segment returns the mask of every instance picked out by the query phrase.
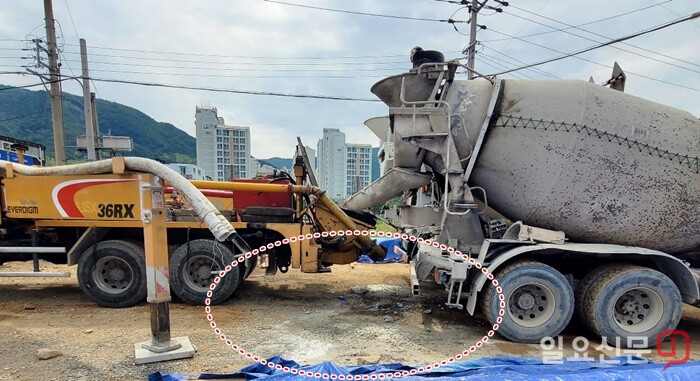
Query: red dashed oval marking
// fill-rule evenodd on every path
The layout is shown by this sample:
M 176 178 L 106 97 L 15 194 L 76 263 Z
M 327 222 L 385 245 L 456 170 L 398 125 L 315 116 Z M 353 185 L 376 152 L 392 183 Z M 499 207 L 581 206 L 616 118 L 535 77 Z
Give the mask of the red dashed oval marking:
M 502 289 L 493 275 L 481 263 L 453 248 L 437 242 L 406 234 L 371 231 L 360 231 L 343 230 L 302 235 L 287 238 L 265 245 L 246 253 L 224 269 L 210 286 L 206 294 L 204 310 L 211 327 L 221 340 L 225 341 L 226 345 L 237 351 L 242 355 L 259 363 L 281 371 L 315 378 L 347 380 L 370 380 L 399 377 L 413 375 L 446 365 L 467 356 L 483 346 L 494 335 L 502 321 L 505 314 L 505 300 Z M 211 314 L 211 297 L 216 286 L 226 274 L 246 258 L 250 258 L 275 247 L 299 241 L 328 236 L 337 236 L 349 235 L 378 236 L 394 237 L 433 246 L 462 257 L 477 268 L 491 280 L 498 295 L 500 308 L 496 322 L 484 337 L 467 350 L 434 364 L 402 372 L 384 373 L 377 375 L 348 376 L 322 373 L 314 373 L 282 366 L 278 364 L 268 363 L 263 359 L 241 348 L 226 336 L 220 328 L 218 328 Z

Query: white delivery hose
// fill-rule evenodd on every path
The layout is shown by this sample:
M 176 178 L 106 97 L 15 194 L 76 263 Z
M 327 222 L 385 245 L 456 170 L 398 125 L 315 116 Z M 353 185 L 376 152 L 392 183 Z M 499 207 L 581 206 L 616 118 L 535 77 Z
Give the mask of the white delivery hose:
M 168 182 L 191 204 L 193 209 L 206 225 L 218 241 L 225 241 L 237 232 L 230 223 L 208 199 L 195 187 L 189 181 L 167 166 L 153 160 L 136 157 L 124 157 L 125 167 L 133 171 L 150 173 Z M 70 165 L 47 167 L 28 166 L 1 160 L 0 165 L 3 169 L 10 163 L 13 167 L 14 172 L 27 176 L 78 175 L 84 175 L 112 173 L 112 160 L 104 160 Z

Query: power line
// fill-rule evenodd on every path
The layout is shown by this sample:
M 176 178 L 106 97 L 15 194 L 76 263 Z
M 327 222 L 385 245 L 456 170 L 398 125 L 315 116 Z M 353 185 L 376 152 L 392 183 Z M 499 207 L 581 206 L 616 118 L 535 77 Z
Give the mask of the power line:
M 516 6 L 511 7 L 533 15 L 565 25 L 602 38 L 610 39 L 610 37 L 575 26 L 559 21 L 555 19 L 532 12 Z M 632 54 L 648 59 L 693 72 L 700 73 L 700 71 L 671 63 L 616 46 L 611 46 L 612 48 Z M 687 63 L 700 67 L 700 65 L 690 62 L 652 51 L 638 46 L 623 42 L 620 43 L 629 46 L 651 53 L 660 55 L 670 59 Z M 506 13 L 509 15 L 533 23 L 553 29 L 557 29 L 557 28 L 534 20 L 511 13 Z M 564 30 L 560 30 L 563 32 L 570 35 L 593 42 L 600 43 L 599 41 L 577 34 Z
M 484 48 L 494 52 L 495 53 L 505 57 L 509 59 L 513 62 L 516 62 L 515 65 L 525 65 L 528 63 L 506 54 L 498 50 L 489 47 L 484 45 Z M 531 68 L 526 69 L 531 71 L 551 78 L 557 79 L 561 79 L 561 78 L 553 74 L 535 67 Z M 489 56 L 487 54 L 482 52 L 481 54 Z
M 564 54 L 564 56 L 557 57 L 516 68 L 512 70 L 520 70 L 536 66 L 570 57 L 575 58 L 604 67 L 609 67 L 607 65 L 577 56 L 577 55 L 587 51 L 593 50 L 603 46 L 606 46 L 619 41 L 620 39 L 613 40 L 601 45 L 599 45 L 571 53 L 567 53 L 554 49 L 550 47 L 532 42 L 519 37 L 514 36 L 492 29 L 488 29 L 492 32 L 517 39 L 526 43 L 536 46 L 562 54 Z M 651 80 L 691 90 L 700 91 L 699 89 L 655 78 L 637 73 L 626 71 L 626 73 L 634 75 Z M 673 21 L 672 23 L 678 23 L 698 16 L 700 13 L 696 13 L 683 19 Z M 622 38 L 625 39 L 632 38 L 642 34 L 650 32 L 654 30 L 649 30 L 625 37 Z M 665 24 L 659 27 L 655 27 L 654 31 L 671 25 Z M 505 74 L 503 73 L 496 73 L 495 75 Z
M 4 87 L 0 88 L 0 91 L 4 91 L 16 89 L 28 88 L 42 86 L 46 84 L 43 82 L 39 83 L 27 85 L 15 86 Z M 62 78 L 55 81 L 47 81 L 46 83 L 56 83 L 64 81 L 70 79 L 72 79 L 72 77 L 65 77 L 67 78 Z
M 662 4 L 665 4 L 669 2 L 670 1 L 666 1 L 662 3 L 658 3 L 657 5 L 660 5 L 669 12 L 674 14 L 677 16 L 683 16 L 683 15 L 676 12 L 670 8 Z M 691 25 L 693 25 L 698 28 L 700 28 L 700 25 L 697 24 L 693 21 L 691 21 Z M 655 3 L 657 2 L 654 0 L 650 0 Z
M 73 29 L 74 30 L 76 39 L 80 40 L 80 36 L 78 32 L 68 3 L 67 0 L 64 0 L 66 7 Z M 101 96 L 96 84 L 93 82 L 92 84 L 99 98 L 101 98 Z M 68 67 L 69 69 L 74 76 L 74 74 L 69 65 Z M 63 55 L 65 61 L 67 61 L 67 59 Z
M 59 51 L 60 56 L 63 57 L 63 61 L 61 62 L 65 62 L 72 76 L 76 77 L 76 76 L 71 67 L 68 61 L 65 57 L 63 53 L 64 52 Z
M 124 48 L 104 46 L 90 46 L 90 50 L 100 50 L 130 52 L 138 53 L 197 57 L 199 60 L 186 60 L 162 58 L 135 56 L 131 56 L 111 55 L 99 53 L 91 53 L 90 56 L 99 56 L 125 58 L 144 60 L 154 60 L 178 62 L 190 62 L 201 63 L 201 57 L 224 58 L 260 59 L 269 60 L 311 61 L 316 60 L 355 59 L 377 59 L 386 58 L 409 57 L 408 53 L 402 54 L 378 55 L 356 55 L 334 56 L 309 56 L 305 57 L 291 56 L 228 55 L 205 53 L 197 53 L 178 51 L 166 51 Z M 445 51 L 446 54 L 454 54 L 461 53 L 461 51 Z M 74 44 L 64 43 L 65 46 L 79 47 L 79 44 Z M 80 54 L 77 52 L 65 52 L 69 54 Z M 214 63 L 223 63 L 221 62 L 211 62 Z
M 509 62 L 502 58 L 482 52 L 478 55 L 480 55 L 488 58 L 497 62 L 502 62 L 503 65 L 506 66 L 506 70 L 513 67 L 524 63 L 517 63 Z M 535 70 L 538 68 L 527 68 L 531 73 L 536 74 L 540 76 L 544 76 L 548 78 L 553 78 L 560 79 L 554 75 L 546 72 Z M 499 53 L 501 52 L 496 52 Z
M 506 70 L 510 67 L 497 61 L 489 58 L 481 54 L 475 57 L 476 62 L 480 62 L 494 69 L 499 70 Z M 528 78 L 529 79 L 534 79 L 533 77 L 522 73 L 513 72 L 508 74 L 511 75 L 518 79 Z
M 76 26 L 69 6 L 67 0 L 64 0 L 69 16 L 70 20 L 74 30 L 76 37 L 76 38 L 80 38 Z
M 156 72 L 120 70 L 114 70 L 92 69 L 91 67 L 90 72 L 109 73 L 136 74 L 155 75 L 162 75 L 184 77 L 202 77 L 225 78 L 238 78 L 261 79 L 348 79 L 371 78 L 383 78 L 387 75 L 371 75 L 363 76 L 341 75 L 307 75 L 305 76 L 295 75 L 242 75 L 210 74 L 186 73 Z
M 171 88 L 176 89 L 197 90 L 215 92 L 233 93 L 237 94 L 269 96 L 331 100 L 370 102 L 380 102 L 380 99 L 339 96 L 332 96 L 308 94 L 285 93 L 277 92 L 246 90 L 230 89 L 179 85 L 127 80 L 104 78 L 99 78 L 91 77 L 92 81 L 111 83 L 126 84 L 153 87 Z M 20 86 L 0 88 L 0 91 L 18 88 L 23 88 L 34 87 L 43 85 L 43 83 Z M 73 76 L 62 76 L 62 78 L 54 82 L 61 82 L 67 80 L 81 78 Z M 19 74 L 25 74 L 21 72 L 16 72 Z
M 241 62 L 189 60 L 162 58 L 154 58 L 133 56 L 113 55 L 107 54 L 91 53 L 90 57 L 104 57 L 141 60 L 146 61 L 155 61 L 174 62 L 185 63 L 208 64 L 233 65 L 245 65 L 268 66 L 313 66 L 344 65 L 348 66 L 367 65 L 384 65 L 404 63 L 411 63 L 407 60 L 399 61 L 373 62 L 331 62 L 325 63 L 313 62 L 309 63 L 305 62 L 283 63 L 277 62 Z M 80 52 L 64 52 L 65 54 L 80 55 Z M 147 66 L 143 64 L 129 64 L 132 66 Z M 90 63 L 97 63 L 99 62 L 91 60 Z M 117 63 L 108 63 L 112 65 Z M 78 60 L 74 60 L 74 62 L 78 62 Z
M 368 16 L 397 19 L 417 21 L 437 22 L 454 23 L 466 23 L 466 21 L 462 21 L 449 19 L 443 19 L 425 18 L 405 16 L 392 15 L 372 13 L 355 11 L 322 7 L 298 4 L 275 0 L 262 0 L 266 2 L 302 8 L 349 14 Z
M 92 80 L 100 82 L 136 85 L 151 87 L 158 87 L 179 89 L 194 90 L 240 94 L 284 97 L 303 98 L 329 100 L 351 101 L 372 102 L 381 102 L 377 99 L 339 96 L 330 96 L 305 94 L 285 93 L 247 90 L 229 89 L 180 85 L 134 81 L 116 79 L 100 78 L 91 78 Z
M 382 55 L 339 56 L 314 56 L 308 57 L 262 56 L 232 55 L 210 54 L 186 52 L 164 51 L 123 48 L 96 46 L 91 46 L 91 49 L 114 51 L 120 51 L 142 53 L 184 56 L 205 57 L 230 58 L 268 59 L 285 60 L 317 60 L 340 59 L 385 58 L 408 57 L 408 54 Z M 77 47 L 80 45 L 72 44 L 64 44 L 67 46 L 73 46 Z
M 310 69 L 263 69 L 241 68 L 227 68 L 201 67 L 184 66 L 164 65 L 142 64 L 122 63 L 99 61 L 90 61 L 90 64 L 100 64 L 114 66 L 147 67 L 166 69 L 178 69 L 201 70 L 210 71 L 214 70 L 225 71 L 248 72 L 368 72 L 397 71 L 403 70 L 406 68 L 387 68 L 365 69 L 351 69 L 353 70 L 335 69 L 318 68 Z M 77 60 L 67 60 L 70 61 L 77 62 Z
M 555 28 L 554 30 L 546 31 L 535 33 L 519 36 L 519 37 L 524 38 L 544 35 L 566 30 L 578 28 L 584 26 L 590 25 L 617 18 L 621 17 L 635 13 L 649 9 L 673 1 L 671 0 L 666 0 L 665 2 L 651 5 L 633 10 L 621 13 L 600 19 L 576 25 L 571 25 L 567 27 L 563 28 Z M 481 42 L 494 42 L 505 41 L 515 39 L 514 37 L 505 37 L 505 38 L 486 40 Z

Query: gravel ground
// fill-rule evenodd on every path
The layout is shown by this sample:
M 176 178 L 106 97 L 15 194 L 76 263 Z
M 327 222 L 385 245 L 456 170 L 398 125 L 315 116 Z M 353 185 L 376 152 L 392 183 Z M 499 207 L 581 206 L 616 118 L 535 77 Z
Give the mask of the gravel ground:
M 335 266 L 331 274 L 304 274 L 295 270 L 271 277 L 255 272 L 228 302 L 212 309 L 217 325 L 242 347 L 262 357 L 278 355 L 306 364 L 330 360 L 343 365 L 382 362 L 400 362 L 416 365 L 442 360 L 462 351 L 484 335 L 488 329 L 486 322 L 463 312 L 442 307 L 446 292 L 428 287 L 418 296 L 410 296 L 407 264 L 376 265 L 355 264 L 347 266 Z M 247 359 L 233 352 L 217 339 L 208 325 L 202 309 L 175 301 L 170 305 L 172 336 L 188 336 L 197 349 L 194 358 L 146 365 L 134 365 L 133 343 L 150 340 L 149 310 L 147 304 L 125 309 L 101 309 L 83 295 L 78 287 L 73 267 L 73 278 L 46 279 L 30 278 L 0 278 L 0 380 L 145 380 L 150 373 L 157 371 L 195 375 L 206 372 L 219 373 L 233 372 L 250 363 Z M 542 358 L 540 345 L 515 344 L 497 337 L 473 356 L 524 356 Z M 700 309 L 686 308 L 679 329 L 687 330 L 691 337 L 700 337 Z M 584 332 L 573 323 L 564 336 L 565 356 L 572 356 L 571 342 L 575 336 Z M 37 351 L 43 348 L 59 351 L 62 355 L 48 360 L 37 359 Z M 27 269 L 29 263 L 8 263 L 0 266 L 0 271 Z M 700 359 L 700 339 L 691 346 L 691 359 Z M 42 262 L 43 270 L 65 271 L 65 267 Z M 590 356 L 615 353 L 590 349 Z M 600 342 L 589 336 L 593 347 Z M 653 352 L 652 360 L 662 360 Z

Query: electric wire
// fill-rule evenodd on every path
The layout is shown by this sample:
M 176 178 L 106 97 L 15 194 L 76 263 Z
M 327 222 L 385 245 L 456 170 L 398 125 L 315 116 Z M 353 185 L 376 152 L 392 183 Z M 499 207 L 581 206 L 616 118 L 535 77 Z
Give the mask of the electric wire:
M 115 70 L 101 69 L 91 69 L 90 72 L 101 73 L 113 73 L 130 74 L 153 75 L 173 76 L 182 77 L 198 77 L 229 78 L 265 79 L 339 79 L 362 78 L 382 78 L 387 76 L 385 75 L 368 75 L 364 76 L 346 75 L 313 75 L 313 72 L 308 75 L 239 75 L 217 74 L 189 73 L 156 72 L 123 70 Z
M 513 65 L 525 65 L 528 63 L 521 60 L 497 50 L 484 45 L 484 49 L 488 49 L 496 54 L 503 56 L 511 60 L 511 65 L 514 61 L 516 63 Z M 529 68 L 526 70 L 530 70 L 535 73 L 548 77 L 555 79 L 561 79 L 561 78 L 551 73 L 536 67 L 532 67 L 534 68 Z M 480 54 L 488 56 L 490 55 L 486 53 L 482 52 Z M 505 59 L 502 60 L 505 62 Z
M 213 92 L 231 93 L 249 95 L 273 96 L 280 97 L 305 98 L 327 100 L 349 101 L 372 102 L 380 102 L 379 99 L 366 98 L 343 96 L 336 96 L 290 93 L 232 89 L 197 86 L 180 85 L 140 81 L 136 81 L 110 78 L 100 78 L 92 77 L 91 80 L 99 82 L 135 85 L 150 87 L 157 87 L 178 89 L 197 90 Z M 59 81 L 77 78 L 75 77 L 62 77 Z M 27 86 L 36 86 L 40 84 Z
M 239 55 L 228 55 L 186 52 L 169 51 L 149 50 L 100 46 L 91 46 L 91 49 L 114 51 L 119 51 L 140 53 L 185 56 L 204 57 L 231 58 L 268 59 L 285 60 L 318 60 L 341 59 L 345 59 L 380 58 L 385 58 L 408 57 L 408 54 L 378 55 L 362 55 L 340 56 L 316 56 L 304 57 L 282 56 L 261 56 Z M 66 44 L 66 46 L 80 46 L 75 44 Z
M 576 25 L 570 26 L 563 28 L 557 28 L 554 30 L 540 32 L 519 36 L 520 38 L 524 38 L 544 35 L 558 32 L 581 27 L 598 23 L 610 20 L 628 15 L 649 9 L 673 1 L 671 0 L 666 0 L 665 2 L 651 5 L 633 10 L 617 14 L 603 18 Z M 507 37 L 503 38 L 486 40 L 482 41 L 483 43 L 490 42 L 494 42 L 505 41 L 514 39 L 514 37 Z
M 641 57 L 658 62 L 700 74 L 700 71 L 668 62 L 636 52 L 613 45 L 609 47 Z M 514 8 L 533 15 L 549 20 L 557 22 L 596 36 L 610 40 L 610 37 L 565 23 L 554 19 L 525 10 L 519 7 L 513 6 Z M 622 41 L 621 44 L 627 45 L 647 52 L 657 54 L 670 59 L 688 63 L 692 65 L 700 67 L 700 65 L 673 57 L 659 53 L 653 52 L 645 48 L 630 44 Z M 539 22 L 532 19 L 511 13 L 504 13 L 511 16 L 539 25 L 554 29 L 558 28 Z M 597 43 L 602 43 L 600 41 L 568 31 L 561 31 L 567 34 L 589 41 Z
M 483 55 L 484 54 L 480 54 L 475 56 L 475 60 L 482 63 L 487 65 L 494 69 L 499 70 L 507 70 L 511 68 L 509 66 L 492 59 Z M 521 79 L 525 78 L 532 79 L 534 78 L 527 74 L 514 72 L 508 74 L 516 78 Z
M 78 32 L 71 12 L 70 7 L 67 0 L 64 0 L 69 17 L 76 37 L 76 39 L 80 40 L 80 36 Z M 97 87 L 96 83 L 92 82 L 91 82 L 95 90 L 96 95 L 97 94 L 98 98 L 102 98 L 98 88 Z M 69 69 L 73 75 L 73 73 L 69 65 Z M 64 60 L 67 59 L 63 55 Z
M 513 64 L 502 59 L 498 57 L 488 54 L 481 52 L 474 58 L 482 57 L 487 60 L 491 62 L 495 62 L 499 64 L 502 68 L 496 68 L 496 70 L 507 70 L 513 68 Z M 521 72 L 522 75 L 526 76 L 526 78 L 534 79 L 535 78 L 531 75 Z M 531 71 L 533 74 L 537 72 Z M 539 76 L 543 74 L 537 73 Z M 508 74 L 513 74 L 512 72 Z M 490 66 L 493 67 L 493 65 Z
M 140 64 L 124 63 L 97 61 L 90 61 L 90 64 L 98 64 L 114 66 L 145 67 L 149 67 L 163 69 L 186 69 L 190 70 L 219 71 L 254 72 L 380 72 L 404 70 L 406 68 L 400 67 L 381 68 L 371 69 L 351 69 L 353 70 L 317 68 L 311 69 L 269 69 L 235 68 L 224 68 L 204 67 L 184 66 L 162 65 Z M 77 62 L 77 60 L 68 60 L 70 61 Z
M 669 2 L 670 1 L 666 1 L 662 3 L 656 3 L 656 1 L 654 0 L 650 0 L 660 6 L 669 12 L 677 16 L 683 16 L 683 15 L 679 13 L 664 5 L 665 4 Z M 696 23 L 696 21 L 691 21 L 690 24 L 700 29 L 700 24 Z
M 566 53 L 541 44 L 535 43 L 531 41 L 492 29 L 488 29 L 492 32 L 517 39 L 526 43 L 559 53 L 564 55 L 540 61 L 513 69 L 512 71 L 522 70 L 531 67 L 537 66 L 567 58 L 572 57 L 601 66 L 607 67 L 609 66 L 591 60 L 580 57 L 577 55 L 593 50 L 645 34 L 671 26 L 694 18 L 700 16 L 700 12 L 679 19 L 629 35 L 612 40 L 607 42 L 573 52 Z M 667 81 L 633 72 L 625 71 L 629 74 L 678 87 L 684 88 L 700 92 L 700 89 L 695 88 Z M 493 74 L 494 75 L 506 74 L 502 72 Z
M 29 88 L 46 85 L 44 84 L 46 83 L 42 82 L 41 83 L 37 83 L 33 84 L 16 86 L 2 87 L 1 86 L 0 91 L 4 91 L 16 89 Z M 51 83 L 57 83 L 74 78 L 72 77 L 64 77 L 66 78 L 62 78 L 52 81 L 46 81 L 50 84 Z
M 79 34 L 76 27 L 69 5 L 67 1 L 68 0 L 64 0 L 69 17 L 74 31 L 77 38 L 79 38 Z
M 110 55 L 91 53 L 90 57 L 106 57 L 126 59 L 145 60 L 185 63 L 206 64 L 233 65 L 277 66 L 324 66 L 333 65 L 337 66 L 378 65 L 384 65 L 404 63 L 409 63 L 408 59 L 400 61 L 361 62 L 338 62 L 320 63 L 316 62 L 308 63 L 290 63 L 268 62 L 234 62 L 228 61 L 224 62 L 220 61 L 186 60 L 176 59 L 139 57 L 133 56 Z M 141 66 L 168 67 L 166 66 L 152 65 L 136 63 L 121 63 L 98 61 L 91 60 L 90 63 L 102 63 L 127 66 Z M 76 55 L 80 55 L 80 52 L 64 52 L 67 54 Z M 174 66 L 170 68 L 183 68 Z M 76 58 L 73 62 L 79 62 Z
M 447 19 L 441 19 L 427 18 L 404 16 L 392 15 L 373 13 L 355 11 L 307 5 L 274 0 L 262 0 L 266 2 L 289 6 L 310 9 L 332 12 L 349 14 L 367 16 L 380 17 L 385 18 L 406 20 L 434 22 L 457 23 L 465 23 L 466 21 Z

